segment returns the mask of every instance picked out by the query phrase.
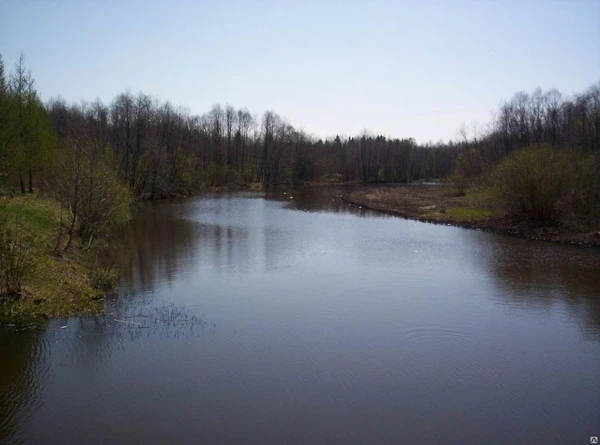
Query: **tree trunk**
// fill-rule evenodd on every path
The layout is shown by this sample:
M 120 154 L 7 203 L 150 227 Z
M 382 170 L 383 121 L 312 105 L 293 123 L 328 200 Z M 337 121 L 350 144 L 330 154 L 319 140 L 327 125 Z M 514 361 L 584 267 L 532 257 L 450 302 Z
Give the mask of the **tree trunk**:
M 33 186 L 32 175 L 32 171 L 33 170 L 29 169 L 28 176 L 28 183 L 29 193 L 33 193 Z
M 62 228 L 63 222 L 63 211 L 64 207 L 61 203 L 60 215 L 59 226 L 56 243 L 54 250 L 55 255 L 56 254 L 60 254 L 60 247 L 62 243 L 62 236 L 63 232 Z
M 73 238 L 75 230 L 75 225 L 77 217 L 76 207 L 72 214 L 71 221 L 68 232 L 68 240 L 66 245 L 64 249 L 65 252 L 68 251 L 72 243 Z
M 19 172 L 19 176 L 21 192 L 23 194 L 27 193 L 26 192 L 25 185 L 23 179 L 22 174 L 23 173 Z
M 69 249 L 72 243 L 75 231 L 75 227 L 78 216 L 79 192 L 79 183 L 77 182 L 75 186 L 74 195 L 74 201 L 71 210 L 71 220 L 68 232 L 68 240 L 64 249 L 65 253 Z

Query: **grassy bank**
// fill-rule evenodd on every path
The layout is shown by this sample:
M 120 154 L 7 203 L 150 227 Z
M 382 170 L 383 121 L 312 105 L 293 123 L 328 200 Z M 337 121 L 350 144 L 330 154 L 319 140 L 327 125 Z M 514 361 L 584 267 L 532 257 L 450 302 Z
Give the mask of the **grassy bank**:
M 89 253 L 84 252 L 75 244 L 68 252 L 59 256 L 52 253 L 56 240 L 60 218 L 60 206 L 56 201 L 33 194 L 10 198 L 0 198 L 2 208 L 9 226 L 17 223 L 27 250 L 27 260 L 20 294 L 7 297 L 0 297 L 0 323 L 8 323 L 38 321 L 53 317 L 65 317 L 75 315 L 100 313 L 103 308 L 102 297 L 103 293 L 93 288 L 91 278 L 93 274 Z
M 559 225 L 538 225 L 524 219 L 509 216 L 489 190 L 483 191 L 467 190 L 464 196 L 458 196 L 455 187 L 441 182 L 440 184 L 412 184 L 384 186 L 365 186 L 349 192 L 342 197 L 348 203 L 410 219 L 442 224 L 446 224 L 525 238 L 593 247 L 600 247 L 600 227 L 582 232 L 575 232 Z

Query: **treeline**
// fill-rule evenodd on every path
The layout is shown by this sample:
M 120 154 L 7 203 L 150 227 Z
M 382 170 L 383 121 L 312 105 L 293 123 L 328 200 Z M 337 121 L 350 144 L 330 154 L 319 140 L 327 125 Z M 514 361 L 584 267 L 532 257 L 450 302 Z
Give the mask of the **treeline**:
M 273 111 L 267 111 L 260 118 L 246 110 L 215 104 L 206 114 L 196 115 L 143 93 L 121 93 L 108 106 L 97 100 L 90 103 L 68 104 L 60 99 L 52 99 L 44 106 L 40 101 L 22 57 L 7 80 L 0 58 L 0 177 L 20 186 L 21 192 L 43 186 L 48 178 L 56 177 L 57 153 L 71 152 L 70 157 L 85 158 L 90 171 L 100 162 L 131 190 L 137 199 L 154 199 L 180 194 L 186 194 L 203 187 L 259 182 L 266 187 L 315 181 L 376 183 L 381 182 L 401 182 L 448 177 L 453 173 L 466 183 L 484 174 L 509 154 L 521 148 L 542 144 L 567 148 L 589 154 L 598 153 L 600 144 L 600 83 L 573 97 L 566 97 L 556 90 L 544 92 L 539 88 L 531 94 L 521 92 L 502 105 L 487 129 L 479 134 L 462 127 L 458 140 L 434 144 L 418 144 L 412 138 L 398 139 L 364 133 L 355 137 L 337 137 L 323 140 L 297 129 Z
M 545 92 L 539 88 L 530 94 L 523 92 L 516 93 L 510 100 L 502 104 L 487 130 L 478 136 L 475 128 L 470 130 L 463 126 L 460 130 L 460 144 L 467 150 L 461 155 L 460 173 L 467 177 L 475 177 L 483 173 L 515 150 L 527 147 L 545 145 L 574 150 L 588 154 L 598 154 L 600 150 L 600 81 L 581 93 L 571 97 L 566 97 L 554 88 Z
M 236 109 L 231 106 L 214 105 L 205 115 L 193 115 L 183 109 L 174 107 L 168 102 L 161 102 L 145 94 L 122 93 L 108 107 L 98 101 L 87 104 L 69 105 L 61 100 L 51 100 L 47 106 L 48 113 L 61 141 L 75 134 L 85 134 L 98 147 L 109 147 L 115 158 L 118 172 L 139 198 L 153 199 L 192 191 L 202 187 L 238 183 L 261 182 L 265 187 L 319 180 L 375 182 L 404 181 L 441 177 L 450 173 L 459 150 L 453 146 L 420 146 L 412 139 L 387 139 L 382 136 L 365 135 L 343 139 L 338 136 L 333 139 L 323 141 L 296 129 L 273 111 L 267 111 L 260 120 L 245 109 Z
M 564 97 L 558 90 L 554 89 L 544 92 L 538 87 L 531 95 L 523 92 L 515 94 L 511 100 L 502 105 L 496 120 L 497 135 L 504 149 L 501 155 L 508 154 L 513 149 L 534 144 L 546 144 L 575 148 L 587 153 L 597 153 L 600 149 L 600 81 L 582 93 L 576 95 L 572 98 Z

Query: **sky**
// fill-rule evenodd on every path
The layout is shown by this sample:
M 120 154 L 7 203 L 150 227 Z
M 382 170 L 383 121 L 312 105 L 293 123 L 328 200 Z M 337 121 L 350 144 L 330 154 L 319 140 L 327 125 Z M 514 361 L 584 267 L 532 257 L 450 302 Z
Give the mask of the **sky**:
M 456 139 L 460 125 L 478 122 L 483 129 L 499 105 L 518 91 L 557 88 L 567 95 L 581 92 L 600 79 L 600 1 L 509 0 L 336 1 L 286 0 L 274 1 L 107 1 L 0 0 L 0 52 L 9 71 L 23 52 L 43 100 L 60 97 L 70 102 L 101 100 L 107 104 L 121 91 L 143 92 L 188 109 L 195 114 L 205 113 L 216 103 L 244 107 L 259 115 L 270 109 L 287 119 L 292 125 L 318 137 L 358 134 L 364 130 L 393 137 L 412 137 L 421 142 Z

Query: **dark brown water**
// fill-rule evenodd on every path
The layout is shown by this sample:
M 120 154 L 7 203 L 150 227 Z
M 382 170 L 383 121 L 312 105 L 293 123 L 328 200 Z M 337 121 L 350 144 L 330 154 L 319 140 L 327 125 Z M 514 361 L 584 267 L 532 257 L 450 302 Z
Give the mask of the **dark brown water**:
M 343 204 L 333 188 L 269 194 L 214 195 L 145 205 L 125 238 L 123 295 L 107 303 L 106 316 L 52 321 L 45 330 L 0 333 L 0 442 L 80 444 L 128 443 L 285 444 L 584 444 L 600 432 L 600 252 L 510 238 L 382 216 Z

